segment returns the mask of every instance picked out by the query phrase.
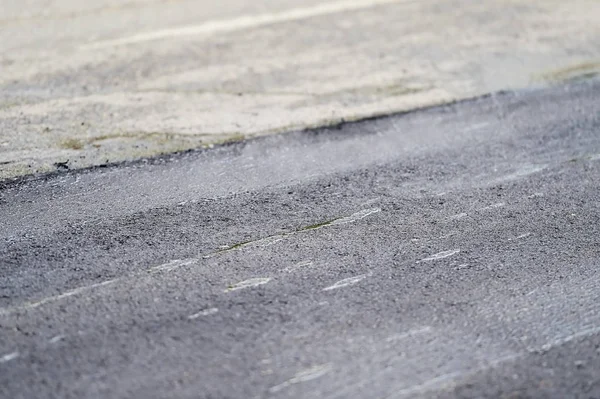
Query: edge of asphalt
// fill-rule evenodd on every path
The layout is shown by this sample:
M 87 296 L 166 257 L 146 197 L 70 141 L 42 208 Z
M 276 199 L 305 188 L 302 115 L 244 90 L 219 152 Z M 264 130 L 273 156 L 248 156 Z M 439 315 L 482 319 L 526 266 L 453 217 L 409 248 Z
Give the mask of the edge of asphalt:
M 245 137 L 237 139 L 226 140 L 222 142 L 189 149 L 181 151 L 163 153 L 153 156 L 105 163 L 88 166 L 81 168 L 69 168 L 66 162 L 55 164 L 57 170 L 46 172 L 42 172 L 20 175 L 3 179 L 0 179 L 0 191 L 35 181 L 46 181 L 64 175 L 79 175 L 109 169 L 127 167 L 139 167 L 149 164 L 155 165 L 170 162 L 183 157 L 198 156 L 202 154 L 230 147 L 244 145 L 249 142 L 264 141 L 277 137 L 283 137 L 291 135 L 308 135 L 329 134 L 342 131 L 348 126 L 356 126 L 375 121 L 408 115 L 425 111 L 457 106 L 479 101 L 490 97 L 512 95 L 519 93 L 535 91 L 572 84 L 576 82 L 598 80 L 597 76 L 570 79 L 550 84 L 537 85 L 524 88 L 512 89 L 505 89 L 476 96 L 457 99 L 450 101 L 394 112 L 384 112 L 365 117 L 350 119 L 342 118 L 334 123 L 315 126 L 308 126 L 298 129 L 294 129 L 271 134 Z

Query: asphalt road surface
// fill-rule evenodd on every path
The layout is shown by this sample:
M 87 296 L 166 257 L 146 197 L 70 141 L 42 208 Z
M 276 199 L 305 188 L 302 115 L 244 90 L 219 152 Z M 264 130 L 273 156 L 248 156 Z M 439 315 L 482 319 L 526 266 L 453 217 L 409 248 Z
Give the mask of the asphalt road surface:
M 600 398 L 600 81 L 589 80 L 546 89 L 501 93 L 475 100 L 331 128 L 276 136 L 161 159 L 5 183 L 0 190 L 0 398 L 260 398 L 567 397 Z

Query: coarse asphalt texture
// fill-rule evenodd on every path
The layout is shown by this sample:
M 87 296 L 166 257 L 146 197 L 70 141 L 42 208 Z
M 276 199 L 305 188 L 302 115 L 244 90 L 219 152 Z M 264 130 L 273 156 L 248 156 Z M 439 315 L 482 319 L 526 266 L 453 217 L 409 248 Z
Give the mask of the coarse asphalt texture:
M 501 93 L 439 107 L 317 130 L 291 133 L 148 161 L 6 182 L 0 187 L 0 398 L 356 398 L 555 397 L 600 398 L 600 81 L 586 80 L 550 88 Z

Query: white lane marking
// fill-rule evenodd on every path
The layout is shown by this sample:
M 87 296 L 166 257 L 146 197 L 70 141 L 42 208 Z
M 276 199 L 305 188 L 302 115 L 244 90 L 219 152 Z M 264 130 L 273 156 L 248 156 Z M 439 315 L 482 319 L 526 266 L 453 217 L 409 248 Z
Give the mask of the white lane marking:
M 430 326 L 426 326 L 424 327 L 410 330 L 403 333 L 394 334 L 386 338 L 386 342 L 393 342 L 401 340 L 419 335 L 430 332 L 432 330 Z
M 225 246 L 221 246 L 219 251 L 216 251 L 202 256 L 201 259 L 209 259 L 225 252 L 236 251 L 251 247 L 266 247 L 292 236 L 328 227 L 355 222 L 368 216 L 375 213 L 381 212 L 381 208 L 370 208 L 355 213 L 351 215 L 313 226 L 305 227 L 298 230 L 274 235 L 251 241 Z
M 309 368 L 298 373 L 292 378 L 278 385 L 272 387 L 268 390 L 272 393 L 276 393 L 294 384 L 310 381 L 321 377 L 325 375 L 330 372 L 332 368 L 330 364 L 324 364 Z
M 109 280 L 99 283 L 77 288 L 55 296 L 47 297 L 37 301 L 29 302 L 17 306 L 0 309 L 0 316 L 7 315 L 22 310 L 27 310 L 36 308 L 46 304 L 58 301 L 62 299 L 77 295 L 89 290 L 103 286 L 113 284 L 122 280 L 139 277 L 145 273 L 170 272 L 179 268 L 196 263 L 202 259 L 206 259 L 214 257 L 221 253 L 241 249 L 251 245 L 256 245 L 267 246 L 293 235 L 303 233 L 310 230 L 300 230 L 276 235 L 250 242 L 228 246 L 219 250 L 199 257 L 180 260 L 174 260 L 151 268 L 140 272 Z M 352 222 L 363 218 L 374 213 L 380 212 L 381 208 L 373 208 L 357 212 L 350 216 L 337 219 L 318 228 L 339 224 Z
M 248 247 L 267 247 L 272 245 L 278 242 L 282 241 L 288 237 L 299 232 L 288 232 L 262 238 L 255 240 L 245 242 L 229 245 L 223 245 L 219 246 L 219 250 L 205 255 L 201 256 L 202 259 L 209 259 L 214 257 L 222 253 L 227 252 L 236 251 L 244 249 Z
M 181 267 L 193 264 L 203 259 L 207 259 L 217 255 L 221 252 L 236 250 L 252 245 L 266 246 L 274 244 L 291 235 L 303 233 L 303 229 L 298 231 L 280 234 L 250 242 L 227 247 L 227 248 L 196 258 L 192 258 L 180 260 L 173 260 L 168 262 L 151 268 L 145 271 L 150 273 L 165 272 L 170 272 Z M 49 297 L 36 301 L 27 303 L 11 308 L 0 309 L 0 316 L 9 314 L 19 310 L 28 310 L 72 296 L 103 286 L 109 285 L 128 278 L 140 276 L 144 272 L 140 272 L 114 279 L 109 280 L 99 283 L 77 288 L 58 295 Z M 364 218 L 372 214 L 380 212 L 382 208 L 372 208 L 357 212 L 349 216 L 338 219 L 317 228 L 339 224 L 343 224 L 353 222 Z
M 454 255 L 460 252 L 460 249 L 456 249 L 454 250 L 443 251 L 430 256 L 423 259 L 420 262 L 432 261 L 441 259 L 449 257 Z
M 469 370 L 455 372 L 444 374 L 426 381 L 420 384 L 410 386 L 394 393 L 393 395 L 388 396 L 388 398 L 409 397 L 413 397 L 416 395 L 421 395 L 427 392 L 436 391 L 456 385 L 459 381 L 482 371 L 493 368 L 503 363 L 514 361 L 522 357 L 522 354 L 509 354 L 509 355 L 495 359 L 493 359 L 487 363 Z
M 508 240 L 517 240 L 529 237 L 530 235 L 531 237 L 531 233 L 527 232 L 529 233 L 525 233 L 510 239 Z
M 492 123 L 486 122 L 481 122 L 483 123 L 474 124 L 467 127 L 464 131 L 465 132 L 470 132 L 479 130 L 489 126 Z
M 528 196 L 527 198 L 531 199 L 535 198 L 544 197 L 544 194 L 542 193 L 535 193 L 533 194 Z
M 379 201 L 380 201 L 381 198 L 379 197 L 375 197 L 377 198 L 373 198 L 359 205 L 361 207 L 371 205 Z
M 200 317 L 214 314 L 218 312 L 218 309 L 216 308 L 208 308 L 196 313 L 189 316 L 188 315 L 188 319 L 193 320 Z
M 133 277 L 140 276 L 141 272 L 135 274 L 126 276 L 119 278 L 109 280 L 87 286 L 80 287 L 63 293 L 58 295 L 47 297 L 37 301 L 30 302 L 10 308 L 0 309 L 0 317 L 21 310 L 27 310 L 32 309 L 73 296 L 78 295 L 96 288 L 107 286 L 128 278 Z M 185 259 L 183 260 L 174 260 L 148 269 L 147 272 L 153 273 L 162 272 L 169 272 L 181 267 L 192 264 L 200 259 Z
M 543 345 L 540 349 L 535 350 L 537 349 L 531 350 L 537 352 L 544 351 L 548 351 L 554 347 L 559 346 L 572 341 L 576 339 L 581 338 L 600 333 L 600 326 L 596 327 L 591 327 L 573 334 L 555 339 Z
M 118 281 L 118 279 L 113 279 L 98 283 L 87 286 L 77 288 L 58 295 L 45 298 L 38 301 L 30 302 L 18 306 L 13 308 L 0 309 L 0 316 L 6 315 L 18 310 L 24 310 L 33 309 L 46 304 L 54 302 L 69 297 L 80 294 L 86 291 L 92 290 L 92 289 L 112 284 Z
M 4 363 L 15 359 L 19 357 L 19 352 L 15 351 L 15 352 L 10 353 L 0 357 L 0 363 Z
M 247 244 L 250 245 L 254 245 L 262 247 L 267 247 L 276 243 L 284 240 L 286 236 L 284 235 L 279 235 L 277 236 L 267 237 L 263 239 L 260 239 L 256 241 Z
M 241 289 L 259 286 L 260 285 L 266 284 L 271 281 L 271 278 L 253 278 L 235 284 L 230 286 L 226 289 L 225 288 L 224 292 L 229 292 Z
M 368 216 L 376 213 L 381 212 L 381 208 L 369 208 L 371 209 L 366 209 L 355 213 L 349 216 L 334 220 L 329 225 L 337 225 L 355 222 L 355 221 L 360 220 Z
M 54 344 L 59 342 L 66 338 L 64 335 L 58 335 L 52 338 L 48 341 L 50 344 Z
M 456 220 L 461 219 L 469 215 L 466 213 L 460 213 L 449 217 L 448 219 L 451 220 Z
M 538 288 L 536 288 L 526 294 L 525 296 L 530 296 L 534 294 L 538 291 Z
M 495 179 L 495 182 L 499 182 L 510 181 L 520 179 L 542 171 L 548 167 L 545 165 L 524 165 L 521 169 L 517 170 L 513 173 Z
M 275 13 L 267 13 L 256 15 L 247 15 L 229 19 L 207 21 L 202 24 L 152 31 L 115 39 L 88 43 L 80 47 L 82 50 L 105 48 L 179 37 L 216 34 L 230 32 L 285 22 L 305 19 L 325 15 L 370 8 L 378 6 L 400 2 L 406 2 L 406 0 L 346 0 L 342 1 L 323 3 L 308 7 L 295 8 Z
M 348 286 L 354 285 L 363 280 L 369 275 L 365 274 L 362 274 L 364 275 L 360 275 L 348 278 L 341 280 L 330 286 L 323 289 L 323 291 L 328 291 Z
M 307 268 L 313 265 L 314 264 L 312 261 L 308 260 L 306 261 L 302 261 L 298 263 L 289 266 L 282 270 L 285 272 L 290 273 L 297 271 L 296 270 Z
M 182 260 L 173 260 L 161 265 L 155 266 L 149 269 L 149 273 L 164 272 L 169 272 L 181 267 L 189 265 L 194 263 L 198 261 L 198 259 L 184 259 Z
M 498 202 L 500 203 L 495 203 L 485 207 L 484 207 L 479 210 L 487 210 L 494 209 L 498 208 L 503 207 L 507 204 L 503 202 Z
M 453 383 L 456 379 L 463 374 L 460 372 L 452 372 L 454 373 L 449 373 L 436 377 L 424 382 L 424 383 L 405 388 L 395 393 L 392 397 L 406 396 L 410 396 L 427 392 L 433 390 L 437 390 L 449 384 Z M 392 396 L 388 397 L 391 398 Z

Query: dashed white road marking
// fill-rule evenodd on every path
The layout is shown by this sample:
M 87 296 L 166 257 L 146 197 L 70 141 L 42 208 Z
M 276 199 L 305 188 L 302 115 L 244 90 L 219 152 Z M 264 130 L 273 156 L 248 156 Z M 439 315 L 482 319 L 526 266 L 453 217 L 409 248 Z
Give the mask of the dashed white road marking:
M 226 289 L 225 288 L 224 292 L 229 292 L 241 289 L 259 286 L 260 285 L 266 284 L 271 281 L 271 278 L 253 278 L 235 284 L 230 286 Z
M 80 47 L 84 50 L 112 47 L 186 36 L 211 35 L 258 27 L 285 22 L 305 19 L 325 15 L 370 8 L 382 5 L 400 2 L 405 0 L 345 0 L 343 1 L 321 3 L 313 6 L 295 8 L 275 13 L 267 13 L 256 15 L 247 15 L 229 19 L 207 21 L 202 24 L 152 31 L 115 39 L 88 43 Z
M 193 320 L 203 316 L 206 316 L 214 314 L 218 312 L 218 308 L 209 308 L 201 311 L 188 316 L 188 319 Z
M 408 387 L 397 392 L 393 396 L 389 396 L 388 398 L 397 397 L 414 396 L 412 395 L 421 394 L 433 390 L 438 390 L 443 387 L 454 382 L 458 378 L 463 374 L 460 372 L 452 372 L 454 373 L 449 373 L 436 377 L 424 382 L 424 383 Z
M 373 198 L 359 205 L 361 207 L 371 205 L 378 202 L 381 198 L 379 197 L 375 197 L 377 198 Z
M 425 327 L 413 329 L 405 332 L 403 333 L 394 334 L 386 338 L 386 342 L 394 342 L 412 337 L 430 332 L 432 330 L 430 326 L 425 326 Z
M 507 204 L 503 202 L 498 202 L 500 203 L 495 203 L 485 207 L 484 207 L 479 210 L 487 210 L 494 209 L 498 208 L 503 207 Z
M 539 349 L 534 349 L 530 351 L 538 352 L 542 351 L 543 352 L 550 350 L 554 347 L 559 346 L 572 341 L 576 339 L 581 338 L 600 333 L 600 326 L 595 327 L 591 327 L 575 333 L 571 335 L 566 336 L 555 339 L 545 344 Z
M 344 287 L 353 285 L 363 280 L 369 275 L 366 274 L 362 274 L 364 275 L 360 275 L 344 279 L 339 281 L 334 284 L 323 289 L 323 291 L 328 291 L 341 288 Z
M 527 198 L 531 199 L 536 198 L 542 197 L 545 195 L 542 193 L 535 193 L 533 194 L 528 196 Z
M 73 296 L 98 288 L 108 286 L 130 277 L 141 275 L 142 272 L 135 274 L 109 280 L 77 288 L 58 295 L 47 297 L 37 301 L 30 302 L 10 308 L 0 309 L 0 316 L 6 315 L 21 310 L 27 310 L 32 309 Z M 174 260 L 151 268 L 146 271 L 151 273 L 164 272 L 169 272 L 181 267 L 192 264 L 198 261 L 198 259 L 185 259 L 183 260 Z
M 454 255 L 460 252 L 460 249 L 456 249 L 454 250 L 443 251 L 430 256 L 423 259 L 420 262 L 432 261 L 441 259 L 449 257 Z
M 547 165 L 524 165 L 519 169 L 512 173 L 501 177 L 494 180 L 494 181 L 499 183 L 504 182 L 516 180 L 544 171 L 547 167 Z
M 189 265 L 194 263 L 198 261 L 198 259 L 193 259 L 173 260 L 166 263 L 156 266 L 149 269 L 149 272 L 153 273 L 160 272 L 169 272 L 181 267 Z
M 487 122 L 482 122 L 480 123 L 474 124 L 467 127 L 464 131 L 465 132 L 469 132 L 476 131 L 482 129 L 491 125 L 491 123 Z
M 307 268 L 315 264 L 312 261 L 308 260 L 306 261 L 302 261 L 298 263 L 289 266 L 282 270 L 285 272 L 290 273 L 291 273 L 301 269 Z
M 45 298 L 38 301 L 30 302 L 18 306 L 13 308 L 0 309 L 0 316 L 8 314 L 18 310 L 22 310 L 33 309 L 46 304 L 54 302 L 69 297 L 80 294 L 87 291 L 100 287 L 110 285 L 118 281 L 118 279 L 113 279 L 98 283 L 87 286 L 77 288 L 58 295 Z
M 381 212 L 381 208 L 369 208 L 371 209 L 366 209 L 355 213 L 349 216 L 337 219 L 331 222 L 330 225 L 338 225 L 342 224 L 351 223 L 364 218 L 368 216 L 376 213 Z
M 468 216 L 468 214 L 463 212 L 449 217 L 448 219 L 451 220 L 456 220 L 461 219 L 467 216 Z
M 330 364 L 325 364 L 321 365 L 315 366 L 300 372 L 290 379 L 278 385 L 272 387 L 268 390 L 272 393 L 276 393 L 294 384 L 305 382 L 309 381 L 314 380 L 323 376 L 330 372 L 332 368 Z
M 433 391 L 438 391 L 447 387 L 453 386 L 461 380 L 473 375 L 481 371 L 493 368 L 503 363 L 514 361 L 522 357 L 524 354 L 509 354 L 509 355 L 495 359 L 493 359 L 485 364 L 468 370 L 453 372 L 441 375 L 416 385 L 410 386 L 394 393 L 393 395 L 388 396 L 388 398 L 411 397 Z
M 0 356 L 0 363 L 4 363 L 15 359 L 19 357 L 20 353 L 16 351 L 11 353 L 2 356 L 1 358 Z
M 59 335 L 55 336 L 47 341 L 51 344 L 54 344 L 59 342 L 66 338 L 64 335 Z
M 221 253 L 240 250 L 250 247 L 266 247 L 281 241 L 291 236 L 332 226 L 355 222 L 372 214 L 380 212 L 382 208 L 372 208 L 360 211 L 348 216 L 336 219 L 316 225 L 307 227 L 294 231 L 278 234 L 255 240 L 226 246 L 221 246 L 219 251 L 213 252 L 202 256 L 201 259 L 207 259 L 215 257 Z
M 300 230 L 276 235 L 249 242 L 228 246 L 217 251 L 194 258 L 173 260 L 168 262 L 145 270 L 102 282 L 77 288 L 58 295 L 48 297 L 35 301 L 29 302 L 9 308 L 0 309 L 0 316 L 7 315 L 19 311 L 32 309 L 73 296 L 78 295 L 90 290 L 101 287 L 106 286 L 128 279 L 142 276 L 146 273 L 170 272 L 179 268 L 193 264 L 203 259 L 207 259 L 216 256 L 220 253 L 241 249 L 251 245 L 265 247 L 273 244 L 293 235 L 307 232 L 319 228 L 340 224 L 350 223 L 361 219 L 373 214 L 381 211 L 381 208 L 372 208 L 357 212 L 349 216 L 340 218 L 316 228 Z
M 255 241 L 248 244 L 251 244 L 262 247 L 267 247 L 274 244 L 284 240 L 287 237 L 284 235 L 279 235 L 281 236 L 277 236 L 269 237 Z
M 525 233 L 510 239 L 511 241 L 513 240 L 517 240 L 529 237 L 530 235 L 531 237 L 531 233 L 527 232 L 529 233 Z

